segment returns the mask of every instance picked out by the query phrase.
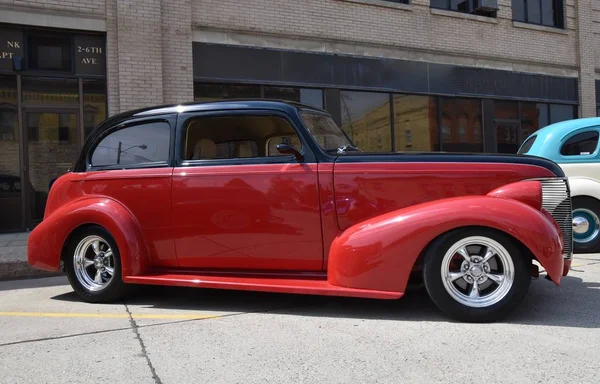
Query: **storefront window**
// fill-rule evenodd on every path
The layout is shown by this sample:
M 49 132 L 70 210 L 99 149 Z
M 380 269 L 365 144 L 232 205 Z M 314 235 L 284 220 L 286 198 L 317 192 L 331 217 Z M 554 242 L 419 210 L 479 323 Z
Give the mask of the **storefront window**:
M 194 83 L 194 97 L 195 101 L 214 101 L 224 99 L 238 99 L 261 98 L 261 87 L 258 85 L 245 85 L 223 84 Z
M 550 122 L 551 124 L 567 120 L 574 119 L 575 117 L 575 107 L 570 105 L 550 104 Z
M 106 103 L 106 97 L 105 84 L 104 80 L 83 80 L 83 112 L 84 134 L 85 138 L 103 121 L 107 118 Z
M 31 77 L 23 77 L 22 81 L 23 91 L 23 103 L 26 105 L 70 105 L 78 107 L 79 102 L 78 79 L 71 79 Z
M 0 76 L 0 213 L 0 232 L 15 230 L 21 227 L 21 190 L 23 186 L 20 176 L 19 137 L 17 100 L 17 89 L 16 76 Z
M 476 99 L 467 99 L 441 98 L 442 119 L 441 123 L 442 135 L 442 143 L 441 150 L 449 152 L 483 152 L 481 112 L 481 101 Z
M 383 152 L 392 150 L 391 139 L 390 108 L 390 99 L 389 94 L 384 93 L 341 91 L 340 96 L 342 125 L 342 129 L 347 133 L 356 145 L 364 151 L 369 152 Z
M 521 140 L 520 138 L 521 143 L 527 139 L 534 132 L 548 125 L 548 105 L 543 103 L 521 103 Z
M 268 99 L 276 99 L 300 102 L 300 103 L 312 106 L 321 109 L 323 108 L 323 91 L 319 89 L 298 88 L 286 87 L 278 87 L 264 86 L 264 97 Z
M 439 151 L 439 145 L 438 139 L 439 135 L 436 102 L 435 97 L 412 95 L 394 95 L 394 123 L 396 151 Z
M 516 101 L 504 101 L 494 100 L 494 117 L 496 120 L 501 119 L 515 119 L 515 120 L 519 118 L 519 103 Z

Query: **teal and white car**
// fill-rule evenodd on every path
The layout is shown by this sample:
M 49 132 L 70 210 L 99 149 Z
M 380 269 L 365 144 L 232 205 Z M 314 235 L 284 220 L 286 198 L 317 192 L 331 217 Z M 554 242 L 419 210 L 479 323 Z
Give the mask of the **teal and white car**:
M 598 144 L 600 135 L 600 118 L 581 118 L 556 123 L 545 127 L 535 132 L 526 139 L 521 146 L 518 153 L 528 155 L 543 157 L 556 162 L 564 171 L 568 178 L 572 196 L 574 248 L 575 253 L 595 253 L 600 252 L 600 153 Z

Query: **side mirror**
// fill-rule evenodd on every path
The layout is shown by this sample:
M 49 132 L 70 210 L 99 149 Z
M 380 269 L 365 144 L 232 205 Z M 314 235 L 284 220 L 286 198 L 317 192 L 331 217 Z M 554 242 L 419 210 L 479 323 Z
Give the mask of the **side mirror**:
M 276 148 L 277 148 L 278 152 L 282 154 L 293 154 L 300 163 L 303 159 L 303 157 L 301 153 L 292 145 L 281 143 L 282 144 L 278 144 Z

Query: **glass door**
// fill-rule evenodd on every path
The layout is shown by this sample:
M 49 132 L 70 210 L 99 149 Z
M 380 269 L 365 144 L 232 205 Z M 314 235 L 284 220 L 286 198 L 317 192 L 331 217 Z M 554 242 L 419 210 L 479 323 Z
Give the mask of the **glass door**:
M 51 182 L 71 168 L 78 157 L 79 111 L 74 109 L 50 110 L 27 108 L 23 116 L 24 128 L 27 137 L 25 170 L 27 185 L 21 186 L 26 189 L 27 208 L 29 219 L 29 225 L 30 229 L 34 227 L 43 219 L 44 212 Z
M 519 133 L 520 129 L 520 121 L 496 121 L 495 125 L 497 134 L 497 153 L 516 154 L 518 151 L 520 143 Z

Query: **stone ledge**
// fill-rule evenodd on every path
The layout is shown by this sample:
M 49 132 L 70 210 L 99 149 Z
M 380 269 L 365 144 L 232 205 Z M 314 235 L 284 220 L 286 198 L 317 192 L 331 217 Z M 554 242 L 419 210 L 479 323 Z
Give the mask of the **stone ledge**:
M 513 27 L 521 28 L 526 29 L 535 30 L 543 32 L 558 34 L 564 35 L 568 35 L 569 33 L 564 29 L 534 24 L 531 24 L 517 21 L 513 21 Z
M 381 0 L 336 0 L 343 2 L 348 2 L 360 4 L 380 7 L 396 9 L 407 11 L 413 11 L 411 4 L 396 3 L 391 1 Z

